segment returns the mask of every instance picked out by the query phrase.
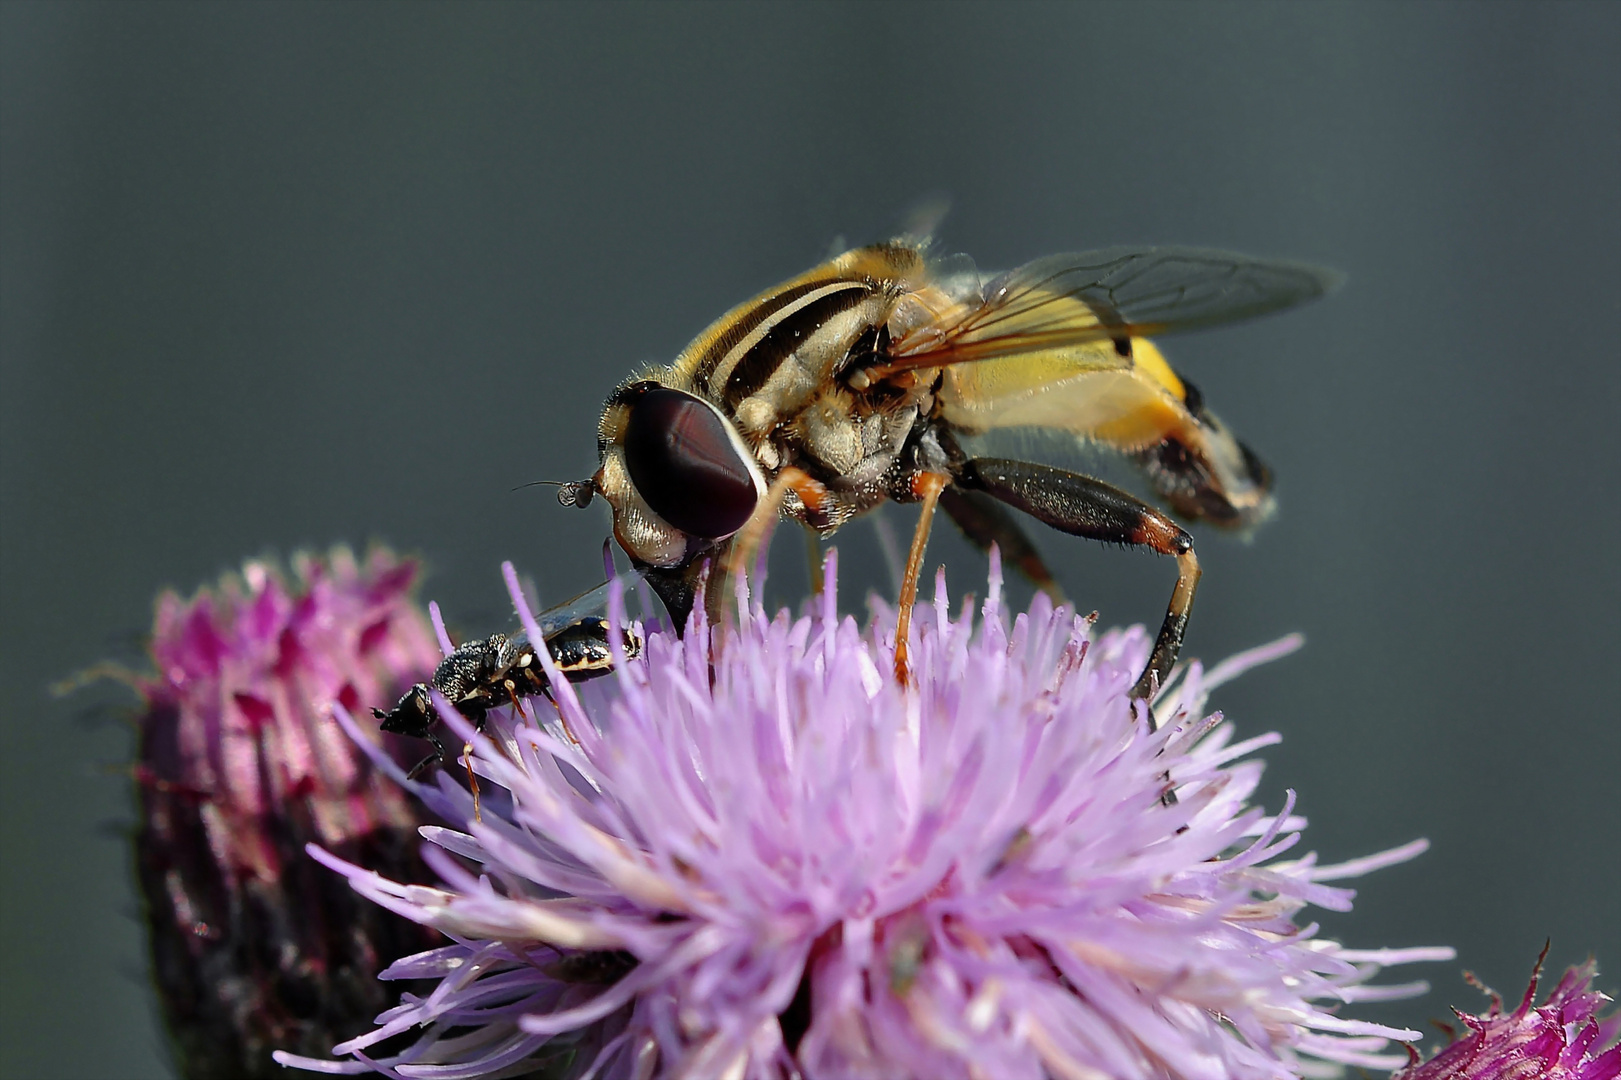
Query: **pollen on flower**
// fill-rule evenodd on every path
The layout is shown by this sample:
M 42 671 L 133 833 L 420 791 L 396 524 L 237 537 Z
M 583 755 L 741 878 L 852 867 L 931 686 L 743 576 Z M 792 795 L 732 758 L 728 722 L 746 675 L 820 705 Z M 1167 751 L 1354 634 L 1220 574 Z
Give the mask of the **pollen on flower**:
M 426 620 L 409 597 L 417 567 L 379 549 L 362 564 L 342 549 L 326 557 L 300 557 L 287 577 L 260 561 L 187 600 L 168 592 L 159 598 L 150 654 L 156 674 L 132 679 L 144 702 L 138 725 L 136 865 L 144 902 L 154 976 L 182 1076 L 285 1076 L 270 1056 L 277 1047 L 316 1053 L 365 1028 L 384 1003 L 375 975 L 391 960 L 434 944 L 436 933 L 363 903 L 308 860 L 303 849 L 311 841 L 397 875 L 425 874 L 413 834 L 422 813 L 331 721 L 332 702 L 354 707 L 393 700 L 403 686 L 431 671 L 440 654 Z
M 1382 966 L 1452 957 L 1450 948 L 1348 950 L 1295 918 L 1307 905 L 1346 910 L 1353 893 L 1329 883 L 1416 856 L 1424 842 L 1334 867 L 1293 852 L 1304 826 L 1291 797 L 1276 815 L 1250 805 L 1262 768 L 1250 755 L 1276 736 L 1236 740 L 1231 724 L 1204 712 L 1208 692 L 1245 669 L 1294 648 L 1289 638 L 1206 670 L 1193 662 L 1156 698 L 1157 732 L 1129 695 L 1151 644 L 1142 629 L 1103 633 L 1039 593 L 1026 613 L 1004 611 L 996 562 L 986 602 L 952 611 L 942 582 L 913 621 L 909 686 L 893 680 L 893 612 L 881 611 L 867 629 L 835 610 L 836 560 L 828 557 L 825 591 L 802 617 L 764 612 L 740 587 L 737 619 L 714 627 L 698 611 L 684 636 L 648 634 L 642 656 L 591 688 L 573 688 L 549 666 L 557 709 L 491 715 L 485 738 L 448 711 L 444 720 L 474 744 L 473 767 L 485 783 L 481 817 L 451 776 L 416 790 L 459 828 L 424 828 L 438 885 L 411 884 L 316 847 L 311 853 L 380 905 L 445 932 L 453 943 L 397 962 L 382 977 L 439 980 L 431 994 L 405 995 L 372 1032 L 335 1047 L 336 1062 L 282 1053 L 282 1063 L 329 1072 L 379 1071 L 398 1077 L 480 1076 L 810 1078 L 1274 1078 L 1319 1074 L 1345 1064 L 1391 1070 L 1407 1060 L 1388 1045 L 1418 1034 L 1346 1017 L 1346 1004 L 1419 993 L 1424 984 L 1369 985 Z M 519 590 L 512 596 L 532 636 L 539 632 Z

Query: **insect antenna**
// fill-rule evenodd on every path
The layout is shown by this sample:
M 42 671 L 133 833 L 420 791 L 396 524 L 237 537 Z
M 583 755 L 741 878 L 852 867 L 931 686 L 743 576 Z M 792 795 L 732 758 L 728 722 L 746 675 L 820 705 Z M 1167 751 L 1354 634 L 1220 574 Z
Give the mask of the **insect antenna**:
M 595 479 L 590 478 L 583 480 L 567 482 L 545 480 L 538 480 L 515 486 L 510 490 L 514 492 L 530 487 L 539 486 L 553 486 L 558 488 L 558 500 L 561 505 L 574 508 L 583 508 L 589 505 L 595 494 Z

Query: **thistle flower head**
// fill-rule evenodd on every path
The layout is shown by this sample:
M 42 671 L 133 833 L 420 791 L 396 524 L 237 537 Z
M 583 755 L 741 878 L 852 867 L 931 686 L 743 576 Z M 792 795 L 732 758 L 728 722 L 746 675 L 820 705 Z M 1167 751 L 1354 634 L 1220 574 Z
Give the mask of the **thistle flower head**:
M 1598 1015 L 1611 999 L 1591 987 L 1597 965 L 1592 961 L 1568 969 L 1543 1005 L 1534 1005 L 1546 947 L 1519 1006 L 1505 1013 L 1501 997 L 1489 991 L 1491 1003 L 1486 1013 L 1476 1015 L 1454 1010 L 1464 1030 L 1427 1062 L 1414 1061 L 1391 1080 L 1614 1080 L 1621 1075 L 1621 1014 Z
M 940 580 L 932 612 L 915 619 L 911 686 L 892 679 L 892 612 L 865 630 L 835 612 L 832 559 L 825 592 L 800 619 L 744 605 L 734 626 L 712 627 L 696 617 L 683 639 L 656 633 L 606 687 L 573 688 L 555 679 L 557 710 L 493 719 L 488 740 L 446 715 L 475 745 L 474 768 L 485 781 L 482 813 L 448 776 L 422 794 L 460 829 L 424 828 L 439 886 L 400 883 L 324 851 L 311 852 L 379 904 L 445 932 L 455 943 L 395 963 L 384 978 L 439 980 L 425 996 L 406 994 L 371 1033 L 334 1048 L 344 1063 L 280 1055 L 282 1062 L 332 1072 L 374 1069 L 401 1077 L 568 1076 L 932 1078 L 1289 1077 L 1346 1063 L 1392 1069 L 1406 1060 L 1386 1045 L 1418 1034 L 1341 1016 L 1343 1003 L 1417 993 L 1423 985 L 1369 987 L 1382 965 L 1451 957 L 1450 949 L 1350 950 L 1295 919 L 1308 904 L 1344 911 L 1353 893 L 1326 883 L 1417 855 L 1423 842 L 1338 867 L 1292 856 L 1304 823 L 1289 802 L 1273 817 L 1249 805 L 1262 765 L 1246 756 L 1276 737 L 1235 741 L 1230 724 L 1203 713 L 1207 692 L 1239 671 L 1294 647 L 1288 640 L 1205 671 L 1195 662 L 1157 698 L 1158 731 L 1128 695 L 1150 647 L 1142 630 L 1103 633 L 1042 596 L 1009 621 L 995 568 L 985 604 L 951 612 Z M 417 1040 L 404 1052 L 372 1057 L 378 1042 L 414 1030 Z
M 187 600 L 169 592 L 159 598 L 151 649 L 156 675 L 133 679 L 145 703 L 138 724 L 136 863 L 147 919 L 155 978 L 183 1075 L 252 1077 L 283 1074 L 270 1058 L 272 1048 L 293 1046 L 316 1053 L 365 1025 L 383 1003 L 373 978 L 387 961 L 433 943 L 432 933 L 362 903 L 308 863 L 303 847 L 311 841 L 404 875 L 419 872 L 414 836 L 420 813 L 330 721 L 330 703 L 383 703 L 434 665 L 438 652 L 425 619 L 409 598 L 417 567 L 378 550 L 362 565 L 342 549 L 325 558 L 300 558 L 289 580 L 262 561 Z

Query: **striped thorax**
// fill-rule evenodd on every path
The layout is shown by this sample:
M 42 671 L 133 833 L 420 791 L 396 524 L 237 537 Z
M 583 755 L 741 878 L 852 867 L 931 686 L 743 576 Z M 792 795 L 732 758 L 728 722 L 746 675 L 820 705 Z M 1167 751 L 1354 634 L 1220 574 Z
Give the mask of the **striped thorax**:
M 822 483 L 829 497 L 813 512 L 790 491 L 783 512 L 824 534 L 887 498 L 891 475 L 909 434 L 928 407 L 938 372 L 896 382 L 880 394 L 854 389 L 844 376 L 885 353 L 889 325 L 902 301 L 924 284 L 922 254 L 913 246 L 890 244 L 854 250 L 756 297 L 724 315 L 695 339 L 670 366 L 649 371 L 622 384 L 608 401 L 599 429 L 601 465 L 594 484 L 614 509 L 616 538 L 635 561 L 658 568 L 683 565 L 740 529 L 773 477 L 792 464 Z

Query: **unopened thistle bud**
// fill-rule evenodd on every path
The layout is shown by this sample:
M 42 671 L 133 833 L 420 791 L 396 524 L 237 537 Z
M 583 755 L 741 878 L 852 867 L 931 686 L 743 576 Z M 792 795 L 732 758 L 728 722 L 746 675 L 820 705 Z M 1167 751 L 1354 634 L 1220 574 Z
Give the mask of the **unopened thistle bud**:
M 188 1078 L 284 1076 L 270 1051 L 295 1047 L 317 1054 L 366 1028 L 386 1002 L 376 975 L 391 962 L 441 941 L 437 933 L 360 900 L 304 852 L 310 842 L 407 879 L 425 873 L 418 856 L 420 811 L 330 719 L 333 702 L 353 709 L 394 700 L 403 687 L 432 669 L 439 656 L 431 631 L 409 597 L 416 566 L 378 550 L 362 565 L 343 550 L 297 560 L 289 578 L 259 561 L 188 600 L 170 592 L 160 597 L 150 650 L 156 673 L 133 680 L 145 701 L 139 723 L 137 869 L 149 932 L 152 969 L 181 1074 Z

